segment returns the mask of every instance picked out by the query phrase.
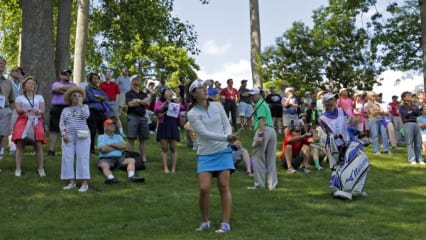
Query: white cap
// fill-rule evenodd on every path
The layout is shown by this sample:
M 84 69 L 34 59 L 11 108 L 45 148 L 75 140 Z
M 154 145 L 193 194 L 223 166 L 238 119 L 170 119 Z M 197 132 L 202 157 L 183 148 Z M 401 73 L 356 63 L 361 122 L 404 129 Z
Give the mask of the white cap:
M 347 88 L 342 88 L 339 90 L 339 94 L 340 94 L 344 91 L 347 91 Z
M 130 77 L 130 81 L 132 81 L 137 78 L 141 76 L 135 74 Z
M 336 99 L 336 94 L 331 93 L 327 93 L 323 95 L 322 99 L 322 103 L 324 103 L 332 99 Z
M 191 84 L 189 88 L 189 92 L 192 92 L 195 88 L 199 88 L 200 87 L 205 86 L 205 81 L 204 81 L 201 79 L 197 79 L 195 80 L 191 83 Z
M 260 92 L 262 91 L 258 88 L 254 88 L 248 92 L 249 94 L 250 95 L 254 95 L 262 93 Z
M 294 88 L 292 87 L 287 87 L 284 92 L 286 93 L 290 91 L 294 91 Z

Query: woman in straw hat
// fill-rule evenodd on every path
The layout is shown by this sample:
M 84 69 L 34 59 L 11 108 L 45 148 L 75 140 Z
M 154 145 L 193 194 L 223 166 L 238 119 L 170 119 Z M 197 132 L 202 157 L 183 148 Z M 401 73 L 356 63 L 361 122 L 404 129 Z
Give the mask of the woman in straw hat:
M 87 105 L 83 105 L 83 101 L 85 97 L 85 90 L 80 87 L 72 87 L 65 92 L 64 99 L 69 106 L 64 109 L 61 114 L 59 126 L 62 137 L 62 153 L 61 176 L 61 180 L 68 180 L 69 184 L 62 189 L 66 190 L 70 190 L 76 187 L 76 180 L 81 180 L 82 182 L 79 192 L 86 192 L 88 189 L 88 181 L 90 178 L 90 166 L 89 162 L 90 156 L 90 143 L 91 141 L 89 128 L 87 124 L 87 120 L 90 114 L 89 109 Z M 76 156 L 76 169 L 74 169 L 74 156 Z
M 32 121 L 34 132 L 34 138 L 35 140 L 33 144 L 36 153 L 36 157 L 38 168 L 38 173 L 40 177 L 45 177 L 45 172 L 43 162 L 43 155 L 42 144 L 46 144 L 46 139 L 43 127 L 43 121 L 41 117 L 45 112 L 45 104 L 43 96 L 35 94 L 37 89 L 36 82 L 32 76 L 25 77 L 21 84 L 21 90 L 23 94 L 17 97 L 15 101 L 16 112 L 19 114 L 13 129 L 12 141 L 16 142 L 16 165 L 15 176 L 20 177 L 21 175 L 21 167 L 25 145 L 30 143 L 22 138 L 23 133 L 28 121 Z

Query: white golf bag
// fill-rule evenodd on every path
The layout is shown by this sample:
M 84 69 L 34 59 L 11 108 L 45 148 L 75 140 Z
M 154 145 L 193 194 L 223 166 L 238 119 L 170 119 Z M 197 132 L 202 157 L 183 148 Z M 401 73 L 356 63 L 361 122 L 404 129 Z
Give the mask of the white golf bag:
M 364 150 L 364 146 L 362 142 L 357 140 L 345 143 L 339 147 L 337 147 L 335 138 L 332 135 L 327 138 L 327 144 L 326 149 L 330 167 L 333 170 L 331 176 L 329 185 L 333 196 L 339 198 L 351 200 L 353 195 L 361 195 L 365 196 L 367 194 L 363 191 L 370 165 L 369 160 Z

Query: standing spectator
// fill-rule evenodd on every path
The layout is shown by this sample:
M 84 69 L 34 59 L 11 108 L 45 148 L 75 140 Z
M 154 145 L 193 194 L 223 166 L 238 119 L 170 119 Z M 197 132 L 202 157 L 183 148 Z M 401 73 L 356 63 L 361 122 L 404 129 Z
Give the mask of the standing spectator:
M 140 91 L 141 81 L 141 77 L 138 75 L 133 75 L 130 80 L 131 80 L 131 90 L 126 93 L 126 104 L 128 105 L 127 114 L 127 118 L 128 148 L 129 151 L 133 151 L 134 147 L 134 143 L 137 138 L 139 139 L 139 150 L 142 157 L 145 162 L 146 160 L 145 145 L 145 141 L 149 139 L 149 135 L 148 120 L 146 116 L 146 109 L 150 104 L 151 100 L 150 99 L 145 92 Z
M 50 110 L 49 133 L 49 145 L 48 156 L 55 156 L 55 151 L 57 139 L 60 131 L 59 126 L 59 122 L 61 114 L 63 109 L 67 106 L 64 100 L 64 94 L 69 88 L 77 86 L 76 84 L 70 81 L 72 70 L 63 70 L 60 74 L 60 79 L 52 84 L 51 88 L 52 92 L 52 96 L 51 103 L 52 105 Z
M 421 130 L 422 141 L 423 151 L 426 152 L 426 105 L 424 105 L 420 108 L 422 115 L 418 116 L 417 119 L 417 123 L 419 127 Z M 420 164 L 422 164 L 421 161 Z
M 417 100 L 417 105 L 419 108 L 425 105 L 426 105 L 426 94 L 422 91 L 421 91 L 416 94 L 417 98 L 418 102 Z
M 354 94 L 354 105 L 353 112 L 355 117 L 358 118 L 358 125 L 357 129 L 361 132 L 367 132 L 368 128 L 368 123 L 367 118 L 368 114 L 366 110 L 366 108 L 368 101 L 366 98 L 367 95 L 365 91 L 359 91 Z
M 277 127 L 276 128 L 279 134 L 283 133 L 282 132 L 282 113 L 281 97 L 277 92 L 276 94 L 276 89 L 273 85 L 269 87 L 270 91 L 270 93 L 266 98 L 265 100 L 268 104 L 272 115 L 273 121 L 273 125 Z
M 21 93 L 20 89 L 21 87 L 21 83 L 24 78 L 25 74 L 22 68 L 18 66 L 16 66 L 12 68 L 10 75 L 12 79 L 11 80 L 15 97 L 15 100 Z M 11 136 L 13 132 L 13 128 L 17 119 L 18 115 L 18 114 L 14 108 L 11 116 L 10 133 L 9 143 L 10 155 L 15 155 L 16 150 L 16 146 L 12 140 L 11 142 Z
M 222 91 L 221 84 L 219 81 L 215 81 L 215 89 L 217 90 L 217 94 L 216 92 L 214 99 L 215 101 L 219 101 L 221 100 L 220 93 Z
M 105 81 L 100 84 L 100 88 L 105 92 L 109 100 L 108 103 L 110 109 L 109 116 L 106 116 L 113 119 L 117 125 L 117 127 L 119 131 L 122 136 L 125 136 L 122 125 L 120 119 L 120 114 L 118 101 L 120 94 L 120 90 L 118 84 L 112 81 L 111 75 L 111 71 L 106 71 L 105 76 Z
M 302 113 L 306 114 L 306 123 L 310 124 L 316 122 L 316 114 L 314 110 L 313 112 L 314 107 L 313 106 L 315 102 L 314 101 L 312 97 L 311 92 L 307 91 L 306 93 L 305 91 L 305 95 L 303 99 L 303 111 Z
M 253 128 L 255 132 L 253 143 L 253 151 L 252 158 L 253 162 L 254 184 L 254 188 L 267 188 L 271 190 L 275 189 L 278 183 L 276 164 L 276 151 L 277 139 L 273 124 L 272 116 L 268 106 L 262 97 L 260 89 L 256 88 L 250 90 L 251 100 L 255 105 L 254 107 L 255 111 L 253 119 Z
M 287 128 L 291 126 L 297 125 L 299 124 L 298 117 L 298 109 L 299 105 L 294 94 L 294 88 L 292 87 L 287 87 L 285 90 L 285 96 L 283 97 L 281 102 L 283 111 L 283 122 L 284 134 L 286 135 L 288 134 L 288 130 Z
M 158 97 L 164 89 L 170 89 L 170 88 L 166 83 L 166 77 L 164 76 L 160 78 L 160 80 L 159 84 L 155 87 L 155 91 L 157 95 Z
M 367 93 L 368 101 L 367 107 L 369 119 L 368 120 L 373 146 L 373 151 L 375 155 L 380 155 L 379 144 L 379 133 L 382 139 L 383 149 L 385 153 L 392 154 L 389 150 L 389 143 L 386 128 L 382 121 L 382 116 L 386 113 L 381 110 L 380 105 L 376 101 L 376 94 L 371 91 Z
M 421 115 L 421 113 L 414 100 L 411 92 L 406 91 L 401 94 L 401 98 L 403 102 L 400 107 L 400 112 L 406 139 L 407 149 L 408 162 L 413 165 L 417 164 L 416 160 L 423 165 L 424 161 L 421 152 L 422 138 L 420 129 L 417 123 L 417 117 Z
M 118 100 L 119 108 L 119 112 L 121 112 L 126 108 L 125 95 L 130 89 L 131 88 L 130 83 L 129 72 L 128 68 L 123 68 L 120 76 L 116 78 L 116 82 L 118 85 L 120 90 L 120 94 Z
M 88 185 L 88 181 L 90 178 L 90 135 L 89 128 L 87 124 L 87 120 L 90 114 L 89 106 L 83 104 L 85 97 L 85 90 L 80 87 L 74 87 L 67 90 L 64 95 L 64 100 L 69 106 L 63 109 L 60 119 L 60 129 L 62 137 L 62 152 L 61 175 L 61 180 L 66 180 L 69 184 L 62 188 L 65 190 L 70 190 L 76 187 L 76 180 L 81 180 L 81 186 L 78 192 L 85 192 L 89 189 Z
M 135 174 L 136 169 L 135 162 L 135 158 L 126 158 L 123 156 L 123 152 L 126 148 L 126 143 L 121 135 L 114 134 L 115 130 L 115 124 L 111 119 L 107 119 L 104 123 L 105 133 L 98 136 L 98 145 L 99 153 L 100 157 L 98 165 L 99 168 L 107 179 L 105 180 L 105 184 L 114 184 L 119 182 L 113 175 L 111 171 L 116 168 L 123 169 L 127 170 L 128 178 L 128 182 L 144 182 L 145 178 L 141 177 L 137 177 Z
M 180 140 L 180 135 L 178 126 L 179 124 L 179 115 L 181 104 L 175 103 L 172 99 L 172 92 L 168 89 L 163 89 L 159 99 L 157 101 L 154 110 L 155 114 L 158 116 L 157 139 L 160 143 L 161 149 L 161 158 L 162 160 L 164 173 L 170 173 L 167 162 L 168 149 L 170 149 L 170 153 L 172 162 L 172 166 L 171 171 L 173 174 L 176 170 L 177 154 L 177 149 L 176 142 Z
M 238 99 L 238 90 L 234 88 L 233 87 L 233 80 L 228 78 L 227 83 L 227 87 L 221 90 L 220 94 L 222 99 L 224 108 L 226 113 L 229 119 L 229 114 L 231 114 L 232 125 L 235 131 L 237 128 L 237 117 L 236 115 L 237 107 L 236 103 Z
M 219 97 L 220 90 L 217 89 L 214 85 L 215 82 L 214 81 L 210 79 L 211 80 L 206 80 L 206 84 L 208 85 L 208 89 L 209 99 L 213 101 L 217 101 L 218 99 L 218 95 Z
M 317 114 L 316 118 L 319 119 L 322 115 L 324 111 L 324 108 L 322 98 L 325 93 L 326 95 L 326 91 L 320 90 L 322 91 L 317 92 L 316 97 L 316 110 Z
M 339 90 L 339 97 L 337 100 L 337 107 L 340 107 L 345 112 L 348 117 L 350 117 L 354 116 L 353 111 L 353 106 L 354 104 L 352 99 L 349 95 L 348 90 L 345 88 L 343 88 Z
M 398 96 L 394 95 L 392 97 L 392 101 L 393 102 L 389 103 L 391 118 L 392 121 L 394 126 L 396 140 L 397 144 L 402 144 L 401 128 L 403 131 L 403 125 L 400 114 L 399 110 L 400 106 L 400 104 L 398 101 Z
M 21 177 L 21 165 L 24 154 L 24 150 L 26 143 L 24 139 L 22 139 L 23 132 L 28 121 L 31 121 L 33 126 L 35 139 L 33 145 L 35 152 L 38 168 L 38 173 L 40 177 L 46 176 L 43 161 L 43 153 L 42 144 L 46 144 L 46 140 L 44 132 L 42 116 L 45 111 L 45 104 L 43 96 L 35 94 L 37 90 L 36 82 L 31 76 L 27 76 L 22 82 L 21 88 L 23 92 L 16 100 L 16 110 L 19 115 L 15 124 L 13 131 L 12 139 L 16 145 L 16 164 L 15 177 Z
M 279 95 L 282 97 L 280 98 L 285 97 L 285 88 L 286 90 L 288 86 L 286 82 L 284 80 L 280 85 L 280 90 Z
M 228 141 L 235 141 L 236 139 L 222 106 L 218 103 L 208 101 L 208 92 L 204 82 L 200 78 L 190 83 L 189 91 L 193 107 L 188 113 L 188 119 L 197 137 L 197 167 L 199 187 L 199 205 L 201 213 L 202 222 L 196 231 L 202 231 L 210 228 L 209 213 L 209 202 L 212 178 L 216 176 L 221 199 L 222 211 L 222 223 L 220 228 L 215 232 L 220 233 L 228 232 L 231 230 L 230 223 L 232 200 L 229 184 L 230 173 L 235 169 L 232 158 L 232 150 L 228 145 Z
M 90 73 L 87 77 L 87 81 L 89 85 L 85 89 L 86 95 L 84 103 L 88 105 L 90 111 L 90 115 L 87 121 L 90 131 L 90 135 L 91 139 L 90 144 L 90 152 L 95 155 L 95 150 L 96 134 L 98 133 L 99 135 L 104 133 L 103 122 L 106 120 L 110 110 L 109 108 L 108 101 L 109 100 L 106 94 L 103 90 L 99 88 L 100 76 L 96 73 Z
M 241 80 L 241 85 L 239 89 L 239 109 L 240 115 L 239 113 L 241 127 L 251 126 L 250 125 L 251 118 L 250 120 L 250 118 L 253 110 L 251 104 L 249 92 L 249 89 L 247 89 L 247 80 Z
M 385 126 L 389 141 L 393 149 L 397 148 L 397 143 L 395 133 L 395 129 L 393 123 L 391 119 L 390 110 L 390 106 L 386 103 L 382 101 L 382 93 L 378 93 L 380 94 L 376 94 L 375 98 L 377 103 L 380 105 L 380 108 L 383 113 L 381 116 L 382 124 Z
M 2 57 L 0 57 L 0 99 L 2 99 L 0 106 L 0 159 L 4 158 L 3 157 L 4 151 L 4 146 L 10 132 L 10 128 L 12 112 L 13 107 L 15 99 L 15 95 L 14 95 L 12 83 L 3 76 L 3 74 L 6 68 L 6 60 Z

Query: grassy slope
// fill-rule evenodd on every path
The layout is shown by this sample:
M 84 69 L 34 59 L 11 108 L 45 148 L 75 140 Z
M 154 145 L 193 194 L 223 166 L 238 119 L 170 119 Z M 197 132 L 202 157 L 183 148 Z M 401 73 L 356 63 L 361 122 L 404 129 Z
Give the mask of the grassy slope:
M 178 172 L 174 174 L 163 174 L 159 156 L 159 147 L 153 135 L 148 143 L 148 159 L 147 170 L 138 174 L 145 176 L 148 181 L 144 184 L 131 184 L 126 182 L 126 174 L 122 172 L 114 172 L 121 183 L 113 186 L 105 185 L 103 176 L 96 169 L 96 158 L 91 158 L 91 170 L 92 176 L 89 192 L 82 194 L 76 190 L 68 191 L 61 190 L 64 183 L 59 180 L 60 168 L 60 157 L 45 157 L 47 178 L 39 178 L 36 171 L 34 156 L 28 148 L 23 167 L 23 177 L 19 178 L 14 177 L 14 159 L 7 154 L 0 164 L 3 171 L 0 175 L 0 239 L 260 239 L 426 239 L 426 211 L 425 213 L 426 180 L 424 167 L 408 165 L 406 161 L 406 149 L 402 147 L 398 148 L 393 156 L 373 156 L 368 150 L 372 166 L 366 186 L 369 197 L 348 202 L 331 198 L 327 187 L 330 171 L 317 172 L 307 175 L 300 173 L 288 176 L 284 170 L 279 169 L 279 185 L 276 191 L 260 190 L 250 191 L 245 188 L 252 184 L 252 180 L 245 175 L 242 166 L 231 178 L 231 188 L 233 196 L 232 232 L 224 235 L 217 235 L 213 231 L 198 233 L 193 231 L 199 223 L 198 197 L 195 153 L 184 146 L 183 142 L 179 143 Z M 215 229 L 220 223 L 220 208 L 218 191 L 215 184 L 211 196 L 211 209 L 210 218 Z M 242 139 L 246 146 L 250 144 L 250 133 L 242 132 Z

